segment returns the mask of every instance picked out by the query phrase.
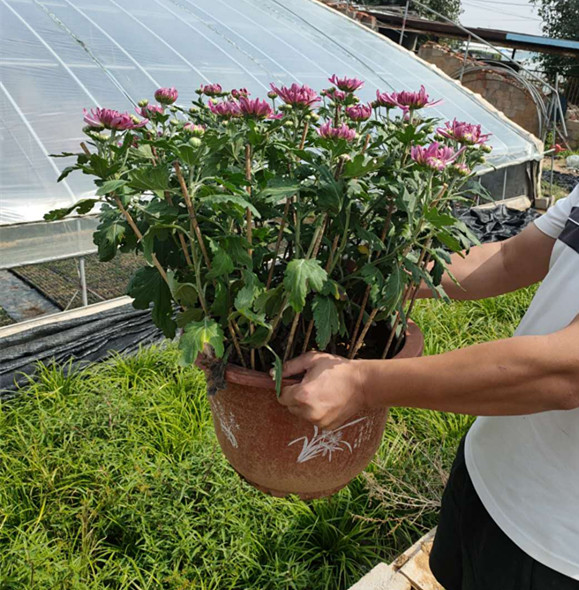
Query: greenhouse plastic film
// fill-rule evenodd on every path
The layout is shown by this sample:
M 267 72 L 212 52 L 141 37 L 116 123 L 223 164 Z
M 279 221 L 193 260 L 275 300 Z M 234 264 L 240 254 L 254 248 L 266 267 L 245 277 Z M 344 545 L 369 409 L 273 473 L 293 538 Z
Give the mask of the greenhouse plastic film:
M 77 150 L 82 137 L 82 109 L 103 106 L 133 113 L 137 102 L 162 86 L 176 86 L 180 94 L 179 104 L 187 105 L 195 96 L 195 90 L 201 83 L 220 82 L 225 88 L 246 87 L 256 96 L 265 96 L 271 81 L 280 84 L 303 83 L 319 89 L 329 86 L 327 78 L 334 73 L 362 78 L 367 82 L 359 94 L 363 101 L 373 100 L 376 90 L 418 89 L 423 83 L 432 97 L 445 99 L 430 112 L 436 117 L 481 123 L 484 133 L 492 133 L 489 164 L 499 167 L 541 157 L 539 142 L 467 90 L 396 44 L 312 0 L 57 0 L 45 4 L 24 0 L 0 0 L 0 18 L 3 40 L 0 57 L 0 113 L 2 117 L 0 161 L 0 225 L 25 224 L 17 226 L 18 240 L 27 243 L 26 262 L 41 260 L 46 254 L 48 242 L 41 239 L 28 240 L 27 232 L 39 230 L 24 222 L 38 222 L 49 209 L 69 205 L 93 192 L 92 180 L 81 174 L 73 174 L 57 185 L 56 179 L 69 160 L 51 158 L 49 154 Z M 53 256 L 60 257 L 86 251 L 86 239 L 81 238 L 76 253 L 69 243 L 49 245 Z M 4 268 L 22 263 L 22 253 L 16 261 L 6 247 L 6 233 L 2 231 L 0 254 Z

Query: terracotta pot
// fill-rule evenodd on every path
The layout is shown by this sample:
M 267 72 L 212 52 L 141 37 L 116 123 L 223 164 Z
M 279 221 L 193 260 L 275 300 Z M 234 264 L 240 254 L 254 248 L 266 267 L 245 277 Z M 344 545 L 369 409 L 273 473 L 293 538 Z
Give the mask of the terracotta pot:
M 249 483 L 260 490 L 275 496 L 294 494 L 305 500 L 331 495 L 345 486 L 368 465 L 380 444 L 388 413 L 388 408 L 370 409 L 353 417 L 344 425 L 331 431 L 321 431 L 310 423 L 291 414 L 277 402 L 273 380 L 267 374 L 228 364 L 225 375 L 227 387 L 210 398 L 215 430 L 223 452 L 234 469 Z M 424 342 L 423 336 L 417 325 L 410 323 L 404 346 L 396 358 L 406 358 L 422 356 Z

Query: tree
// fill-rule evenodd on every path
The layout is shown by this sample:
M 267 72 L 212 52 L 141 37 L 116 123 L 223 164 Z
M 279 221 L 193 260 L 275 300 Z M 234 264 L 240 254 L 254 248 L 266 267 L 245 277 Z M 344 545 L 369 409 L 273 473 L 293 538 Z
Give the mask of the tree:
M 542 29 L 545 35 L 553 38 L 579 41 L 579 0 L 531 0 L 538 8 L 538 13 L 543 20 Z M 556 74 L 568 78 L 579 78 L 579 60 L 575 57 L 570 57 L 553 54 L 541 53 L 538 59 L 542 64 L 548 79 L 554 81 Z
M 452 20 L 458 21 L 459 16 L 462 11 L 461 6 L 461 0 L 420 0 L 422 4 Z M 406 0 L 366 0 L 362 2 L 367 5 L 396 6 L 404 7 L 406 4 Z M 411 1 L 410 9 L 421 16 L 433 20 L 438 20 L 437 16 L 431 12 L 415 3 Z

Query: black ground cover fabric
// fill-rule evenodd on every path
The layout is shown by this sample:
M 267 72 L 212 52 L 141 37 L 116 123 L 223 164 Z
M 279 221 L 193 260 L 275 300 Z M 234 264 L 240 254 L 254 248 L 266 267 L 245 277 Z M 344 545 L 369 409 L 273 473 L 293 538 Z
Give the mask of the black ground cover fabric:
M 130 303 L 113 309 L 94 314 L 88 317 L 81 317 L 32 328 L 13 335 L 0 338 L 0 399 L 8 397 L 22 384 L 27 381 L 25 375 L 33 375 L 36 361 L 48 363 L 53 360 L 62 365 L 73 359 L 73 366 L 81 366 L 103 359 L 112 351 L 127 353 L 136 351 L 140 346 L 162 341 L 165 337 L 153 324 L 149 310 L 135 310 Z
M 481 209 L 473 208 L 459 213 L 459 217 L 473 232 L 481 242 L 491 242 L 502 241 L 511 237 L 519 233 L 530 223 L 540 215 L 537 211 L 531 208 L 525 211 L 520 211 L 501 205 L 490 209 Z

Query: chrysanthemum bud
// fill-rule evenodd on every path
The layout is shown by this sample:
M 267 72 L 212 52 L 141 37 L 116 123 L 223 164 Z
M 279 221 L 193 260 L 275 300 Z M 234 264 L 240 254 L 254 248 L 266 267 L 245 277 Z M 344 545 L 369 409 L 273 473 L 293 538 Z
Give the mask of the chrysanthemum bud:
M 196 137 L 193 137 L 189 139 L 189 144 L 193 146 L 194 147 L 198 147 L 202 145 L 202 142 L 200 138 Z
M 184 130 L 190 134 L 195 137 L 202 137 L 205 132 L 205 127 L 202 125 L 195 124 L 191 123 L 186 123 L 183 128 Z
M 146 107 L 149 103 L 149 100 L 147 99 L 143 99 L 138 102 L 138 106 L 142 108 L 142 107 Z
M 178 94 L 177 90 L 173 87 L 169 88 L 160 88 L 156 90 L 154 96 L 157 101 L 161 104 L 168 105 L 172 104 L 178 99 Z

